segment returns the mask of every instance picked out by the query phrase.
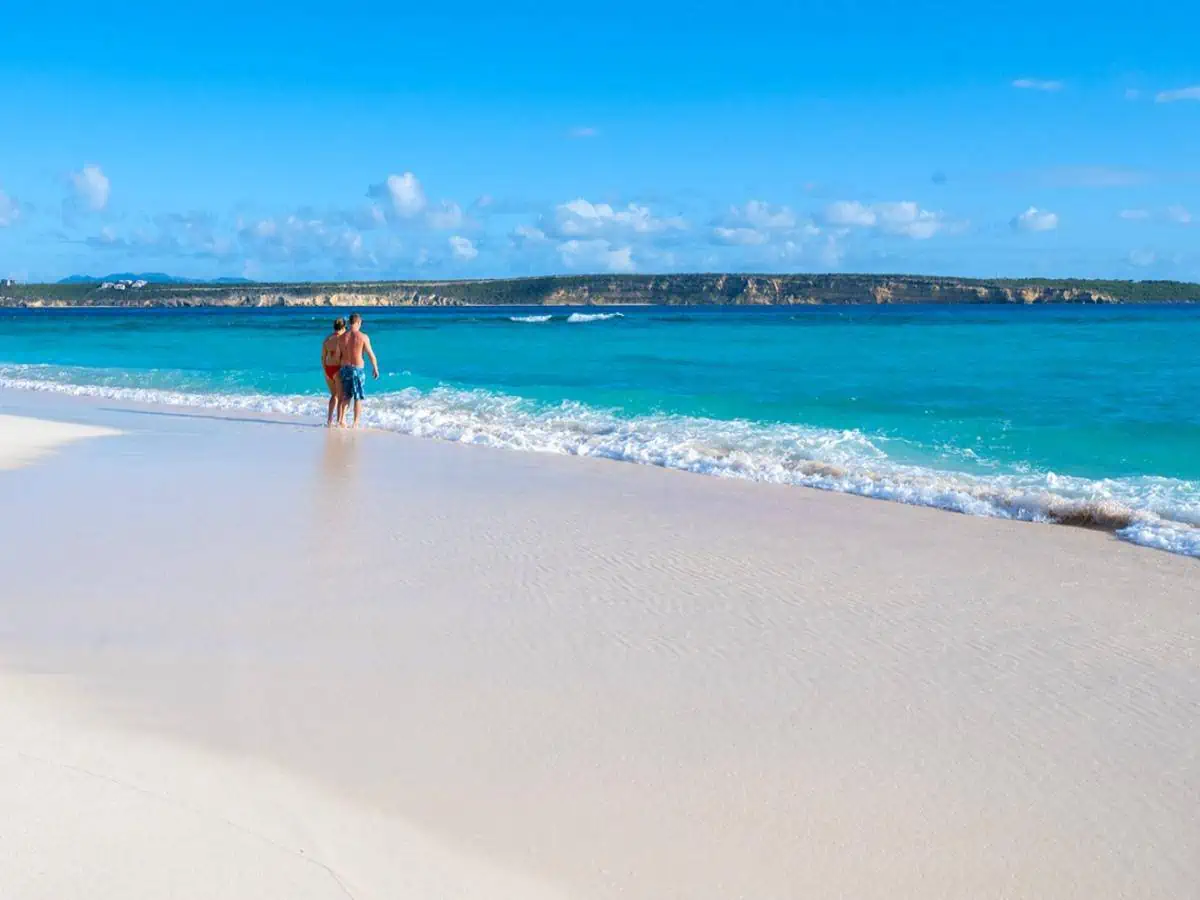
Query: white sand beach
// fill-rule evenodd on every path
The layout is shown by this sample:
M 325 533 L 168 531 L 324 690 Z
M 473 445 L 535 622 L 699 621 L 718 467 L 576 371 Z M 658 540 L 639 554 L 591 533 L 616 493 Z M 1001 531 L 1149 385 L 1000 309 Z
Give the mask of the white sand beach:
M 1131 545 L 1102 532 L 977 518 L 829 493 L 719 479 L 596 460 L 505 452 L 386 434 L 333 432 L 277 421 L 112 405 L 0 391 L 0 445 L 9 464 L 0 479 L 0 896 L 16 898 L 628 898 L 698 900 L 809 898 L 1194 898 L 1200 871 L 1200 561 Z M 24 434 L 107 433 L 35 458 L 10 423 Z
M 111 436 L 119 433 L 111 429 L 29 417 L 0 415 L 0 470 L 16 468 L 29 463 L 41 456 L 71 442 L 91 437 Z

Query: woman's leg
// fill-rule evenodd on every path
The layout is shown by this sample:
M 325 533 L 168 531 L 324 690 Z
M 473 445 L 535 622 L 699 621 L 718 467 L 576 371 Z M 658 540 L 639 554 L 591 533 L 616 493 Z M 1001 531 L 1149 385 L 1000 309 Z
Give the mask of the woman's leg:
M 333 426 L 336 411 L 340 402 L 341 390 L 339 378 L 326 375 L 325 378 L 330 397 L 328 402 L 327 421 L 327 427 Z

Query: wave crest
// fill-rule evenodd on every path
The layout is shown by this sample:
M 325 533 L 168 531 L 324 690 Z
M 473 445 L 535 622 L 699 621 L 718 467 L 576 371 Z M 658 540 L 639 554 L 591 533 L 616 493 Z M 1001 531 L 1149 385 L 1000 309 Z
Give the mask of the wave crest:
M 573 313 L 568 316 L 566 322 L 574 324 L 601 321 L 624 317 L 622 313 L 615 312 L 613 313 L 597 313 L 593 314 L 585 313 Z

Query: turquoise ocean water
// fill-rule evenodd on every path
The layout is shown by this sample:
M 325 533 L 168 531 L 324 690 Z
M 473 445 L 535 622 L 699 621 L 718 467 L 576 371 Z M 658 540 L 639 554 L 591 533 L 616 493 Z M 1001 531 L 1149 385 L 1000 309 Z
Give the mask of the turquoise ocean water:
M 368 424 L 400 432 L 521 450 L 581 454 L 678 468 L 713 475 L 819 487 L 984 515 L 1098 524 L 1140 543 L 1200 557 L 1200 306 L 1004 307 L 954 307 L 521 309 L 404 309 L 363 311 L 382 364 L 383 379 L 369 384 Z M 312 420 L 323 417 L 324 389 L 317 356 L 334 311 L 282 310 L 0 310 L 0 386 L 239 410 L 274 411 Z

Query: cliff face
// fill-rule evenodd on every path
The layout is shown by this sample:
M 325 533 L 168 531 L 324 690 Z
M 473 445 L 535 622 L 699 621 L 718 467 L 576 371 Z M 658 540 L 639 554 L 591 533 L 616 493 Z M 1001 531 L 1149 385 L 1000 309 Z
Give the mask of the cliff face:
M 282 306 L 351 308 L 413 306 L 642 304 L 673 305 L 944 304 L 983 304 L 1106 303 L 1200 300 L 1200 285 L 1162 282 L 1132 282 L 985 280 L 906 276 L 840 275 L 717 275 L 569 276 L 505 280 L 253 285 L 206 285 L 152 284 L 116 291 L 93 284 L 21 285 L 0 288 L 0 306 L 45 307 L 96 306 L 147 307 L 215 306 L 248 308 Z

